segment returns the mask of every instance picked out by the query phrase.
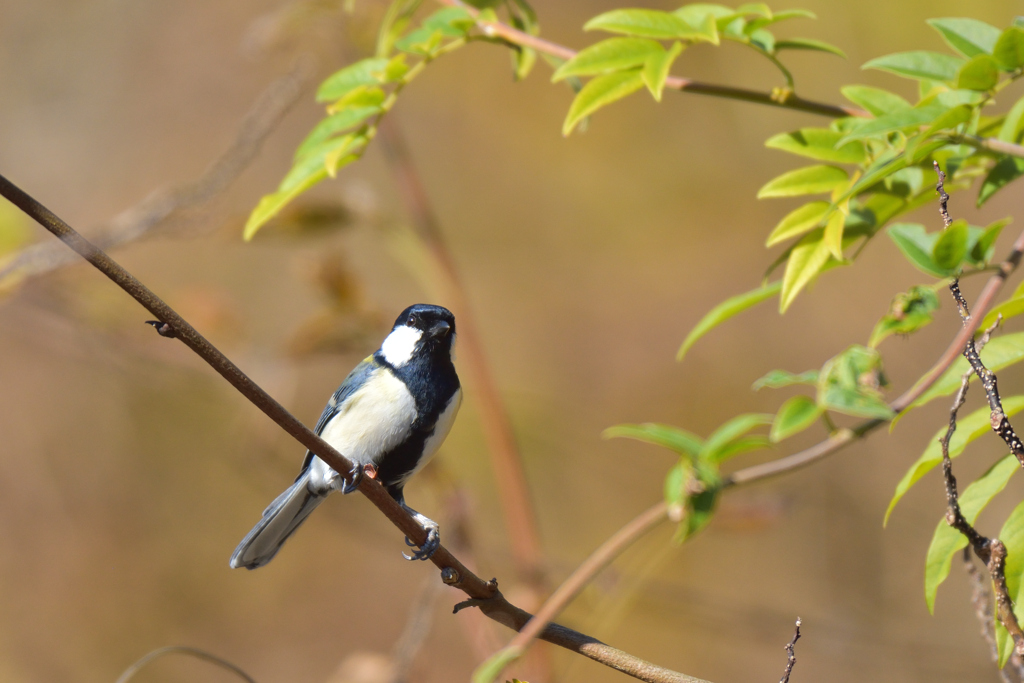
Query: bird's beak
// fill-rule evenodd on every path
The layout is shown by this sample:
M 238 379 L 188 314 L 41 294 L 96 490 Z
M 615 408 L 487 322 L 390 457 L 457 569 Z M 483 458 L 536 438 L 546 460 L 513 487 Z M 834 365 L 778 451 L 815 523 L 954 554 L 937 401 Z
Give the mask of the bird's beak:
M 441 338 L 445 336 L 449 333 L 451 328 L 449 324 L 443 320 L 431 327 L 429 333 L 432 338 Z

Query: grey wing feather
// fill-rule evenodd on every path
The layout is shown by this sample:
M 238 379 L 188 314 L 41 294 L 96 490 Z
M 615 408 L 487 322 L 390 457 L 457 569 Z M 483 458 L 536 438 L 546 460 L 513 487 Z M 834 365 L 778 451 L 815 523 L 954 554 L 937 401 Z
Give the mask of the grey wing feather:
M 374 372 L 381 367 L 371 354 L 356 366 L 342 382 L 327 404 L 315 426 L 314 431 L 317 435 L 321 435 L 323 430 L 330 421 L 339 413 L 347 399 L 366 383 Z M 305 472 L 313 458 L 313 454 L 308 450 L 298 477 Z

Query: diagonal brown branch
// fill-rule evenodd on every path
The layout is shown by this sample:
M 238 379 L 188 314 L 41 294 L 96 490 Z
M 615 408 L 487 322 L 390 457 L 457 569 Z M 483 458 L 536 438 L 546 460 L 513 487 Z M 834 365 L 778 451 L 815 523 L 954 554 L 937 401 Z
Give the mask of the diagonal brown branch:
M 0 194 L 56 236 L 124 290 L 163 323 L 156 328 L 163 334 L 179 339 L 220 374 L 245 397 L 305 447 L 317 455 L 338 472 L 349 472 L 352 466 L 349 460 L 310 430 L 246 375 L 178 314 L 131 274 L 31 196 L 0 174 Z M 649 683 L 702 683 L 697 679 L 661 667 L 607 645 L 591 637 L 552 623 L 544 629 L 541 638 Z M 440 546 L 430 559 L 440 569 L 444 582 L 463 591 L 484 614 L 504 625 L 519 631 L 529 620 L 532 615 L 508 602 L 498 590 L 496 580 L 485 582 L 469 570 L 445 546 Z M 404 534 L 420 545 L 426 540 L 426 533 L 401 506 L 397 504 L 378 482 L 367 477 L 360 482 L 359 490 Z

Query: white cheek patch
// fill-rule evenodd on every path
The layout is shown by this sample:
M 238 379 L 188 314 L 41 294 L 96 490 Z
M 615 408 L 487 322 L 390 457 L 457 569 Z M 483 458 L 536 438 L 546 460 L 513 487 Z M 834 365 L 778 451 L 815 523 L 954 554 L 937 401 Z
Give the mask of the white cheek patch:
M 394 329 L 383 342 L 381 350 L 386 361 L 394 367 L 400 367 L 410 360 L 422 335 L 422 331 L 408 326 L 401 326 Z

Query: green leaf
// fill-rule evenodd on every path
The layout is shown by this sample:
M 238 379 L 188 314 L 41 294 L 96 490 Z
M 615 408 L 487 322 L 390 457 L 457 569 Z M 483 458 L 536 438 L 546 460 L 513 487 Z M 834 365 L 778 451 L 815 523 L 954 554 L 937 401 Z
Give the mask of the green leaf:
M 833 54 L 845 59 L 848 56 L 841 49 L 823 41 L 805 38 L 791 38 L 789 39 L 776 41 L 775 46 L 776 51 L 787 50 L 807 50 L 818 51 Z
M 293 199 L 328 176 L 321 160 L 313 172 L 306 176 L 300 181 L 287 190 L 283 190 L 263 196 L 249 217 L 243 231 L 243 239 L 247 241 L 251 240 L 258 230 L 277 214 Z
M 606 12 L 585 23 L 584 30 L 600 30 L 634 36 L 658 39 L 705 39 L 717 44 L 717 34 L 712 41 L 709 36 L 692 26 L 679 16 L 662 11 L 646 9 L 620 9 Z
M 660 53 L 665 54 L 665 49 L 657 41 L 645 38 L 617 37 L 604 40 L 580 51 L 576 56 L 562 64 L 553 74 L 551 82 L 557 82 L 571 76 L 589 76 L 611 71 L 618 71 L 643 65 L 650 56 Z
M 1021 97 L 1014 105 L 1007 114 L 1004 119 L 998 135 L 998 139 L 1008 142 L 1015 143 L 1019 142 L 1021 130 L 1024 129 L 1024 97 Z
M 1021 590 L 1024 585 L 1024 501 L 1016 506 L 1007 519 L 998 536 L 1005 546 L 1007 553 L 1004 569 L 1008 595 L 1015 606 L 1014 611 L 1020 620 Z M 1003 666 L 1012 654 L 1015 643 L 1003 627 L 1001 635 L 997 630 L 997 637 L 999 653 L 999 667 Z M 997 616 L 994 620 L 1002 627 Z
M 775 50 L 775 37 L 771 32 L 765 29 L 754 30 L 749 34 L 750 42 L 764 51 L 769 54 L 774 54 Z
M 843 237 L 845 221 L 845 216 L 843 212 L 836 209 L 828 219 L 824 228 L 823 241 L 829 252 L 836 260 L 843 261 Z
M 708 312 L 688 334 L 677 353 L 676 360 L 681 361 L 693 344 L 710 331 L 719 325 L 740 313 L 778 294 L 782 285 L 781 281 L 775 281 L 753 290 L 730 298 L 721 303 Z
M 783 370 L 772 370 L 762 377 L 755 381 L 752 387 L 753 392 L 765 387 L 772 388 L 780 388 L 793 385 L 807 385 L 816 386 L 818 382 L 818 378 L 819 374 L 817 370 L 811 370 L 798 374 L 791 373 Z
M 926 286 L 914 286 L 908 292 L 898 294 L 891 303 L 889 312 L 877 323 L 872 333 L 868 346 L 874 348 L 884 339 L 894 334 L 907 335 L 930 323 L 933 319 L 933 312 L 939 308 L 939 300 L 934 288 Z
M 776 443 L 804 430 L 816 421 L 823 411 L 814 400 L 806 396 L 798 395 L 787 400 L 780 408 L 773 421 L 770 433 L 771 442 Z
M 771 446 L 771 442 L 767 436 L 759 435 L 753 435 L 739 438 L 728 444 L 718 451 L 715 460 L 718 463 L 724 462 L 738 455 L 756 450 L 767 448 Z
M 910 109 L 912 105 L 897 94 L 877 88 L 858 85 L 849 85 L 841 88 L 842 94 L 849 100 L 877 117 L 882 116 L 906 109 Z
M 323 81 L 319 87 L 316 96 L 317 102 L 324 102 L 337 100 L 359 86 L 369 86 L 381 83 L 384 72 L 387 68 L 390 60 L 386 58 L 368 58 L 357 62 L 336 72 Z
M 664 498 L 669 508 L 670 514 L 677 516 L 682 514 L 687 498 L 686 487 L 692 477 L 692 466 L 686 459 L 682 459 L 671 468 L 666 477 L 664 484 Z
M 1011 222 L 1012 218 L 1009 217 L 995 221 L 983 229 L 970 226 L 971 237 L 968 241 L 968 249 L 969 253 L 967 259 L 979 267 L 989 263 L 994 253 L 994 243 L 1005 226 Z
M 958 531 L 950 526 L 943 518 L 937 526 L 927 554 L 925 573 L 925 597 L 930 613 L 934 613 L 934 605 L 938 587 L 949 574 L 952 557 L 967 545 L 967 539 Z M 994 496 L 1004 489 L 1009 480 L 1020 467 L 1014 456 L 1008 455 L 996 463 L 983 475 L 964 490 L 959 497 L 961 511 L 966 520 L 972 524 Z
M 970 58 L 980 55 L 991 55 L 1001 33 L 999 29 L 979 20 L 968 18 L 939 18 L 926 20 L 928 24 L 938 31 L 949 45 L 964 56 Z
M 858 345 L 853 345 L 837 356 L 831 359 L 823 366 L 819 380 L 817 402 L 822 408 L 857 417 L 881 419 L 891 419 L 895 414 L 882 397 L 878 387 L 886 384 L 881 365 L 881 358 L 876 350 Z
M 770 181 L 760 189 L 757 198 L 786 197 L 830 192 L 849 179 L 845 170 L 833 166 L 823 165 L 815 165 L 797 169 L 783 174 Z
M 698 456 L 699 460 L 706 460 L 712 462 L 721 462 L 721 451 L 732 442 L 758 426 L 772 424 L 773 416 L 769 414 L 762 414 L 750 413 L 740 415 L 729 420 L 721 426 L 706 439 Z
M 948 271 L 957 269 L 967 254 L 968 223 L 960 218 L 941 232 L 933 247 L 931 256 L 934 263 L 940 268 Z
M 981 359 L 990 371 L 997 372 L 1024 359 L 1024 333 L 1014 333 L 993 338 L 981 352 Z M 969 368 L 968 362 L 961 357 L 951 365 L 949 369 L 921 396 L 906 410 L 919 407 L 939 397 L 950 395 L 959 388 L 962 376 Z M 977 377 L 973 376 L 970 381 L 974 381 Z
M 685 430 L 663 424 L 646 423 L 642 424 L 626 424 L 618 425 L 605 429 L 601 437 L 605 439 L 618 438 L 628 438 L 663 447 L 680 454 L 696 457 L 702 451 L 703 441 L 699 437 Z
M 328 114 L 332 115 L 340 112 L 347 108 L 356 107 L 376 107 L 382 104 L 386 97 L 385 92 L 378 86 L 360 85 L 353 88 L 336 101 L 327 107 Z
M 958 70 L 965 61 L 961 58 L 929 51 L 913 51 L 891 54 L 871 60 L 863 65 L 861 69 L 876 69 L 886 71 L 897 75 L 914 79 L 928 79 L 949 82 L 955 80 Z
M 474 27 L 476 22 L 471 14 L 464 7 L 454 6 L 439 9 L 424 19 L 422 25 L 425 29 L 439 30 L 443 36 L 453 38 L 463 37 Z
M 830 256 L 829 248 L 823 239 L 824 231 L 819 228 L 803 237 L 793 248 L 788 260 L 784 275 L 780 300 L 780 312 L 784 313 L 800 291 L 815 278 L 829 260 Z
M 843 135 L 839 132 L 820 128 L 805 128 L 793 132 L 777 134 L 765 142 L 766 147 L 776 149 L 821 161 L 836 163 L 860 164 L 866 160 L 866 153 L 862 143 L 849 143 L 836 147 Z
M 664 86 L 673 62 L 681 53 L 683 49 L 682 43 L 676 41 L 669 50 L 651 54 L 645 62 L 641 73 L 645 84 L 656 101 L 660 102 Z
M 995 321 L 998 316 L 1002 314 L 1003 322 L 1024 313 L 1024 283 L 1022 283 L 1008 299 L 1002 302 L 989 311 L 979 326 L 979 330 L 984 330 L 989 328 Z
M 22 248 L 32 240 L 32 233 L 25 214 L 6 199 L 0 198 L 0 257 L 10 254 Z
M 922 454 L 908 470 L 898 484 L 886 512 L 883 524 L 887 524 L 889 518 L 896 505 L 913 485 L 942 462 L 941 449 L 938 439 L 945 435 L 946 426 L 942 426 L 935 434 Z M 955 459 L 963 452 L 968 444 L 986 434 L 991 432 L 990 409 L 986 406 L 958 418 L 958 427 L 951 438 L 949 446 L 950 457 Z M 1024 409 L 1024 395 L 1003 398 L 1004 413 L 1009 417 Z
M 923 225 L 915 224 L 896 223 L 889 227 L 888 234 L 911 264 L 923 272 L 936 277 L 944 277 L 951 275 L 949 271 L 939 267 L 932 259 L 932 252 L 938 237 L 938 233 L 927 233 Z
M 768 5 L 764 3 L 746 3 L 736 9 L 736 14 L 746 15 L 751 14 L 768 18 L 772 17 L 772 12 Z
M 979 91 L 988 91 L 995 87 L 999 78 L 998 66 L 994 58 L 988 55 L 980 55 L 971 59 L 961 67 L 957 74 L 957 88 Z
M 632 93 L 643 87 L 643 79 L 639 70 L 635 70 L 602 75 L 591 79 L 574 98 L 563 126 L 562 134 L 567 137 L 579 121 L 591 115 L 599 109 Z
M 879 135 L 906 128 L 930 123 L 945 112 L 946 108 L 936 103 L 902 110 L 866 121 L 845 135 L 840 142 L 845 144 L 851 141 Z
M 782 241 L 802 234 L 819 226 L 831 208 L 831 203 L 824 201 L 815 201 L 799 207 L 785 216 L 774 229 L 767 239 L 766 246 L 770 247 Z
M 380 108 L 376 106 L 346 108 L 320 121 L 300 145 L 295 154 L 295 160 L 300 159 L 318 147 L 332 136 L 360 124 L 368 118 L 380 112 Z
M 1012 71 L 1024 65 L 1024 29 L 1017 26 L 1010 26 L 1001 34 L 993 50 L 993 55 L 1004 71 Z
M 990 199 L 993 195 L 1004 187 L 1024 174 L 1024 159 L 1016 157 L 1004 156 L 989 171 L 981 185 L 977 201 L 977 206 L 981 206 Z
M 394 45 L 396 49 L 423 56 L 431 56 L 442 44 L 446 34 L 444 30 L 437 28 L 421 27 L 405 35 L 397 40 Z

